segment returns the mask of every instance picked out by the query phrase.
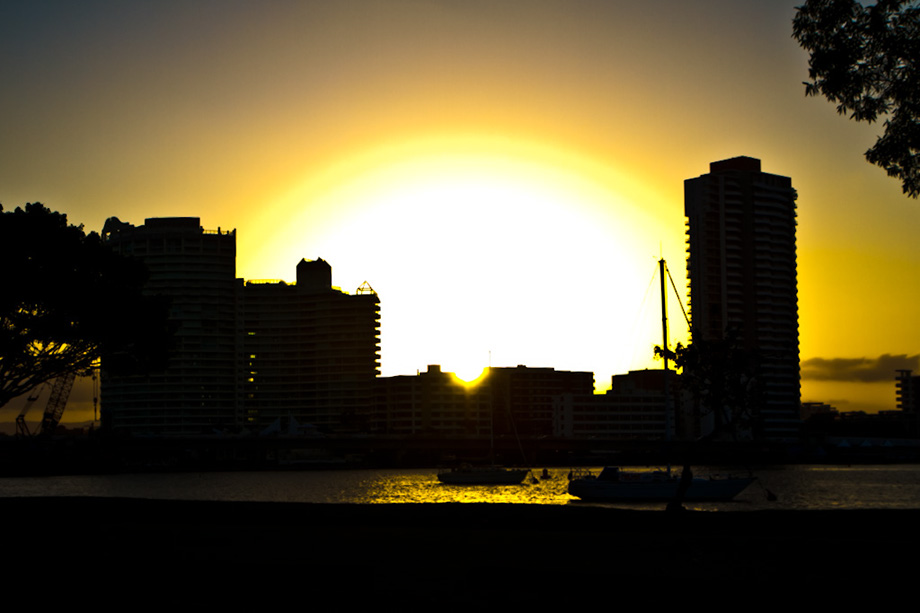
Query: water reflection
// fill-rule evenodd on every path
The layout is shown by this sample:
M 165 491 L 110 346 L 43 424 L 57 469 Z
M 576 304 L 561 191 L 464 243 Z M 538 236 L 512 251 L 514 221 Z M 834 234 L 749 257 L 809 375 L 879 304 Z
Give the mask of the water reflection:
M 566 493 L 568 470 L 548 470 L 550 479 L 532 479 L 528 476 L 521 485 L 499 486 L 448 485 L 439 482 L 436 477 L 436 472 L 426 471 L 411 472 L 396 471 L 388 475 L 380 475 L 368 480 L 365 493 L 355 502 L 372 503 L 444 503 L 448 502 L 471 503 L 563 504 L 567 504 L 573 498 Z
M 199 473 L 0 478 L 0 497 L 29 496 L 89 496 L 200 500 L 235 500 L 292 502 L 389 504 L 396 503 L 504 503 L 553 505 L 584 504 L 566 493 L 568 467 L 548 470 L 551 479 L 533 482 L 529 477 L 521 486 L 452 486 L 439 483 L 436 469 L 352 470 L 299 472 Z M 821 509 L 920 508 L 920 465 L 890 466 L 796 466 L 755 469 L 758 480 L 731 503 L 703 503 L 685 504 L 689 508 L 706 511 L 742 511 L 764 509 Z M 660 510 L 664 505 L 656 503 L 597 503 L 601 506 Z M 779 496 L 774 503 L 766 499 L 765 488 Z

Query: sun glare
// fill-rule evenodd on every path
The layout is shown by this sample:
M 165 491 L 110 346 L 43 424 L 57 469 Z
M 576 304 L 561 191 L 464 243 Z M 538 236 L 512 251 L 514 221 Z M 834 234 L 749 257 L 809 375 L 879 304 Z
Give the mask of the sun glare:
M 476 387 L 488 373 L 488 368 L 483 368 L 476 372 L 476 366 L 472 370 L 463 372 L 455 372 L 453 373 L 456 380 L 469 389 Z
M 381 297 L 382 374 L 412 374 L 434 363 L 465 381 L 475 380 L 488 365 L 549 367 L 596 372 L 601 388 L 612 373 L 650 365 L 651 343 L 660 342 L 660 333 L 641 340 L 650 346 L 637 353 L 629 344 L 641 324 L 640 306 L 661 240 L 675 241 L 660 231 L 663 203 L 656 195 L 613 169 L 549 146 L 487 138 L 459 137 L 427 140 L 372 149 L 310 175 L 302 185 L 261 212 L 252 235 L 240 232 L 241 276 L 291 278 L 298 259 L 323 257 L 333 266 L 333 282 L 349 292 L 367 279 Z M 682 228 L 675 223 L 676 245 L 683 247 Z

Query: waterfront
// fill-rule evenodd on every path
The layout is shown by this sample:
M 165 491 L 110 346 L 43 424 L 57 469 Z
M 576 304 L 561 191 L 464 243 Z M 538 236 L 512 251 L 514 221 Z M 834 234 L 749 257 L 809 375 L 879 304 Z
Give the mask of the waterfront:
M 435 469 L 299 472 L 193 473 L 0 479 L 0 510 L 18 522 L 4 542 L 22 568 L 41 568 L 51 560 L 61 568 L 86 568 L 124 594 L 156 592 L 177 601 L 193 594 L 208 600 L 263 594 L 269 577 L 293 577 L 305 594 L 330 593 L 374 606 L 383 601 L 450 603 L 571 604 L 570 586 L 667 585 L 719 581 L 732 597 L 767 588 L 771 597 L 798 598 L 804 588 L 819 589 L 857 576 L 862 585 L 912 585 L 917 565 L 904 561 L 904 553 L 920 545 L 915 528 L 920 517 L 920 468 L 913 466 L 797 466 L 756 470 L 777 493 L 778 501 L 768 504 L 760 488 L 750 488 L 734 503 L 715 506 L 686 505 L 702 512 L 664 513 L 662 505 L 599 505 L 578 503 L 564 494 L 565 479 L 506 488 L 461 488 L 437 484 Z M 248 581 L 226 590 L 230 578 Z M 682 590 L 662 595 L 680 600 Z
M 568 468 L 548 469 L 552 479 L 533 481 L 529 478 L 520 486 L 449 486 L 438 483 L 434 469 L 158 473 L 1 478 L 0 497 L 83 497 L 226 501 L 315 503 L 326 504 L 479 503 L 505 503 L 535 505 L 585 505 L 566 493 Z M 757 468 L 753 472 L 759 479 L 731 503 L 694 503 L 685 506 L 704 511 L 920 509 L 920 465 L 794 465 Z M 614 506 L 637 510 L 657 510 L 663 505 L 651 503 L 628 503 Z M 765 490 L 773 492 L 777 499 L 768 501 Z M 698 468 L 698 475 L 707 475 L 707 468 Z M 533 474 L 539 476 L 541 470 L 535 468 Z

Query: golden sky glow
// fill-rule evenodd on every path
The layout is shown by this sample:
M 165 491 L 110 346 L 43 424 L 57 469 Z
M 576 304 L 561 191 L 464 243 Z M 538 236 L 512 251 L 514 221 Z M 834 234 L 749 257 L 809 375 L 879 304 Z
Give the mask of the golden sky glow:
M 647 291 L 660 252 L 684 288 L 683 180 L 708 172 L 708 162 L 738 155 L 759 157 L 765 171 L 790 176 L 799 193 L 799 291 L 801 358 L 830 360 L 906 355 L 914 366 L 919 352 L 920 204 L 901 195 L 899 185 L 861 157 L 880 129 L 841 119 L 828 102 L 803 97 L 807 57 L 790 36 L 795 2 L 675 1 L 640 3 L 605 0 L 377 1 L 268 3 L 184 1 L 3 3 L 0 9 L 0 201 L 7 208 L 38 200 L 96 231 L 110 215 L 135 224 L 156 216 L 200 216 L 205 228 L 237 228 L 240 277 L 292 279 L 300 257 L 329 260 L 335 284 L 350 292 L 366 279 L 381 297 L 383 375 L 413 374 L 432 362 L 470 377 L 488 366 L 526 365 L 592 371 L 600 388 L 616 373 L 652 365 L 651 346 L 659 342 L 656 289 Z M 881 377 L 873 382 L 803 379 L 803 400 L 826 400 L 843 409 L 893 409 L 894 381 Z M 676 304 L 671 315 L 675 342 L 684 334 Z
M 643 314 L 642 305 L 659 243 L 679 246 L 681 226 L 661 235 L 664 200 L 623 173 L 572 153 L 535 143 L 465 135 L 429 138 L 371 149 L 306 178 L 302 185 L 263 208 L 252 222 L 253 232 L 239 236 L 240 275 L 251 279 L 258 271 L 278 271 L 269 276 L 291 279 L 303 245 L 311 245 L 310 258 L 321 256 L 334 264 L 335 282 L 350 292 L 366 279 L 381 293 L 383 372 L 402 375 L 436 363 L 467 378 L 476 377 L 492 358 L 494 365 L 556 366 L 563 359 L 570 369 L 615 371 L 649 365 L 646 342 L 655 332 L 656 301 Z M 635 355 L 623 351 L 631 342 L 643 344 Z M 636 326 L 644 319 L 646 338 L 636 338 Z

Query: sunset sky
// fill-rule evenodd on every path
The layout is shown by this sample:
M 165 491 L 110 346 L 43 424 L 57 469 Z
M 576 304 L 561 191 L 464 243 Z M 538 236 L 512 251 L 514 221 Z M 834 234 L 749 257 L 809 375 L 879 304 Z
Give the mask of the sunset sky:
M 432 363 L 471 378 L 487 366 L 528 366 L 592 371 L 599 390 L 618 372 L 661 365 L 650 357 L 660 338 L 657 285 L 650 286 L 659 255 L 666 258 L 686 304 L 683 180 L 706 173 L 710 162 L 744 154 L 761 159 L 764 171 L 791 177 L 798 194 L 799 319 L 803 401 L 825 401 L 842 410 L 894 408 L 894 368 L 920 368 L 920 202 L 902 195 L 900 184 L 863 158 L 882 127 L 849 122 L 823 99 L 804 97 L 808 58 L 790 35 L 796 2 L 569 0 L 262 2 L 184 0 L 180 2 L 3 2 L 0 9 L 0 199 L 6 210 L 37 200 L 96 232 L 111 215 L 140 226 L 148 216 L 198 216 L 207 229 L 237 229 L 238 277 L 293 281 L 298 260 L 322 257 L 333 266 L 333 283 L 351 293 L 366 280 L 381 296 L 383 375 L 412 374 Z M 679 307 L 671 300 L 672 342 L 688 340 Z

